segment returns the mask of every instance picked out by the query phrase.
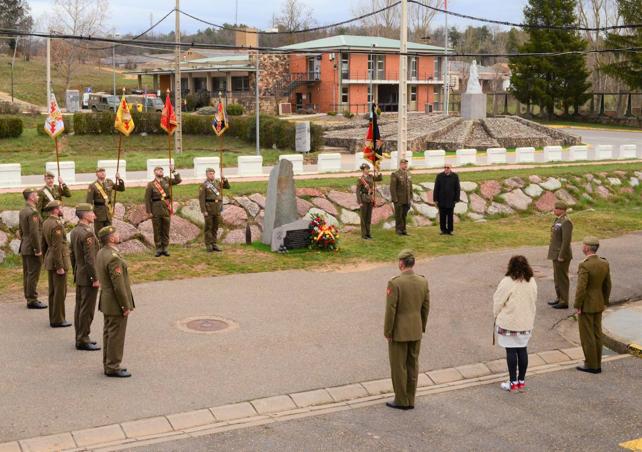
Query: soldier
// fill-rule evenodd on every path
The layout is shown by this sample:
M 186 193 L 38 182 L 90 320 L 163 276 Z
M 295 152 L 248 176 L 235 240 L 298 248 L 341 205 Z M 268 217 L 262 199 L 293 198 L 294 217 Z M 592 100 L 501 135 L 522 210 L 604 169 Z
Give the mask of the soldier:
M 395 230 L 398 235 L 408 235 L 406 228 L 406 218 L 411 205 L 413 195 L 412 192 L 412 185 L 411 176 L 408 170 L 408 160 L 402 159 L 400 162 L 400 168 L 391 174 L 390 189 L 392 201 L 395 209 Z
M 45 267 L 48 271 L 49 297 L 49 311 L 50 327 L 57 328 L 68 327 L 72 325 L 65 318 L 65 301 L 67 290 L 67 273 L 71 266 L 69 245 L 61 216 L 61 212 L 62 202 L 55 200 L 47 204 L 46 209 L 50 216 L 43 222 L 43 234 L 45 253 Z
M 20 246 L 19 251 L 22 259 L 23 275 L 23 289 L 28 309 L 44 309 L 48 306 L 38 300 L 37 286 L 40 274 L 42 263 L 42 229 L 41 218 L 36 208 L 39 197 L 36 189 L 28 188 L 23 191 L 23 196 L 26 202 L 25 207 L 19 212 L 19 230 Z
M 113 214 L 112 197 L 112 192 L 117 191 L 121 192 L 125 191 L 125 183 L 120 177 L 119 173 L 115 174 L 116 183 L 106 177 L 106 173 L 104 168 L 98 168 L 96 171 L 96 181 L 89 185 L 86 198 L 86 202 L 93 206 L 96 219 L 94 222 L 94 229 L 96 233 L 102 228 L 111 224 Z
M 169 244 L 170 220 L 171 222 L 170 210 L 171 208 L 169 196 L 170 185 L 176 185 L 181 183 L 181 178 L 179 174 L 175 172 L 173 166 L 170 166 L 170 177 L 164 177 L 164 171 L 162 167 L 158 166 L 154 170 L 155 179 L 148 183 L 145 194 L 145 200 L 146 210 L 148 214 L 152 215 L 152 220 L 156 252 L 155 256 L 160 257 L 161 255 L 170 256 L 167 248 Z
M 594 237 L 586 237 L 583 241 L 583 253 L 586 257 L 579 265 L 575 301 L 574 305 L 578 319 L 579 330 L 581 343 L 585 358 L 584 366 L 576 366 L 577 370 L 594 374 L 601 373 L 602 337 L 602 313 L 609 302 L 611 287 L 610 268 L 607 260 L 596 255 L 599 245 L 599 240 Z
M 371 234 L 371 224 L 372 212 L 375 200 L 375 195 L 374 191 L 375 187 L 374 181 L 382 181 L 382 175 L 375 172 L 374 176 L 370 174 L 370 167 L 367 163 L 363 163 L 360 167 L 362 171 L 362 175 L 359 179 L 356 192 L 357 200 L 360 206 L 361 230 L 361 235 L 363 239 L 372 239 Z
M 548 259 L 553 261 L 554 279 L 554 283 L 557 298 L 547 303 L 556 309 L 567 309 L 569 305 L 569 279 L 568 272 L 572 255 L 571 244 L 572 238 L 573 224 L 566 214 L 568 206 L 564 201 L 557 201 L 553 211 L 556 217 L 551 228 L 551 235 L 548 253 Z
M 103 351 L 103 360 L 104 372 L 106 376 L 123 378 L 130 377 L 131 373 L 121 366 L 128 318 L 135 306 L 128 274 L 127 265 L 118 252 L 117 246 L 120 241 L 119 235 L 112 225 L 99 230 L 98 236 L 102 246 L 96 257 L 96 270 L 101 289 L 99 299 L 99 308 L 104 316 Z
M 223 178 L 218 181 L 215 178 L 215 170 L 212 168 L 206 168 L 206 179 L 199 188 L 199 202 L 201 211 L 204 217 L 204 239 L 207 252 L 218 251 L 222 251 L 217 244 L 217 234 L 219 226 L 221 222 L 221 215 L 223 204 L 222 189 L 229 189 L 230 185 L 227 179 Z
M 38 210 L 43 219 L 47 217 L 45 210 L 46 205 L 50 202 L 54 200 L 62 201 L 62 197 L 71 197 L 71 192 L 68 187 L 64 182 L 62 178 L 58 177 L 58 185 L 54 185 L 54 174 L 48 171 L 44 175 L 45 185 L 38 192 L 39 199 L 37 207 Z
M 412 251 L 403 249 L 398 256 L 398 263 L 401 274 L 388 281 L 385 319 L 384 326 L 384 335 L 389 345 L 389 355 L 393 387 L 395 394 L 395 401 L 385 403 L 388 407 L 405 410 L 414 408 L 414 402 L 418 376 L 418 363 L 422 333 L 425 333 L 429 309 L 429 292 L 428 283 L 424 276 L 416 275 L 413 270 L 415 259 Z
M 76 214 L 79 219 L 77 226 L 72 230 L 70 239 L 71 245 L 71 260 L 76 286 L 76 302 L 74 316 L 74 323 L 76 336 L 75 343 L 78 350 L 94 351 L 101 349 L 89 337 L 91 324 L 93 321 L 99 285 L 95 267 L 95 259 L 99 248 L 99 244 L 92 227 L 95 219 L 95 214 L 91 205 L 86 203 L 81 203 L 76 208 Z

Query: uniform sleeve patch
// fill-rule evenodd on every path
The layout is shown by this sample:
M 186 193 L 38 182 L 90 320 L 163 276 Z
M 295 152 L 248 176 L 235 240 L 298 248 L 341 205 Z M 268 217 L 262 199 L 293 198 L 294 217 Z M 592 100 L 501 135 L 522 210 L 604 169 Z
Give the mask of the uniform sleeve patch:
M 388 296 L 391 295 L 392 291 L 391 287 L 388 287 L 387 290 L 387 292 L 386 290 Z
M 32 218 L 34 222 L 38 222 L 39 220 L 39 219 L 38 215 L 33 215 L 33 217 Z
M 93 243 L 93 239 L 92 237 L 88 237 L 86 240 L 86 241 L 88 245 L 92 245 Z
M 60 229 L 56 229 L 55 233 L 58 235 L 61 235 L 62 233 L 62 231 Z
M 118 275 L 122 274 L 122 270 L 120 266 L 116 266 L 118 267 L 115 267 L 114 272 L 117 276 Z

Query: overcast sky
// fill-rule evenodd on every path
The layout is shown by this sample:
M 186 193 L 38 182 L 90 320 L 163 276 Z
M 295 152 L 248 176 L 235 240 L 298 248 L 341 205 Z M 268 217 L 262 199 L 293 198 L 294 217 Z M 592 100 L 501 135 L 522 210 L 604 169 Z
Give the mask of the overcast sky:
M 150 26 L 150 16 L 155 22 L 175 6 L 175 0 L 110 0 L 109 25 L 121 33 L 139 33 Z M 451 11 L 472 15 L 516 22 L 520 22 L 522 18 L 522 9 L 527 0 L 448 0 L 448 6 Z M 181 0 L 181 10 L 215 23 L 234 23 L 235 13 L 235 0 Z M 264 29 L 271 27 L 273 15 L 278 15 L 283 0 L 238 0 L 238 22 Z M 354 17 L 354 7 L 364 0 L 300 0 L 313 9 L 316 21 L 320 25 Z M 46 17 L 53 4 L 53 0 L 29 0 L 34 18 Z M 182 31 L 191 32 L 208 27 L 184 16 L 181 21 Z M 470 25 L 483 25 L 479 23 L 450 17 L 448 23 L 463 27 Z M 175 16 L 171 15 L 157 29 L 165 32 L 173 29 Z M 443 15 L 439 14 L 432 23 L 437 26 L 444 24 Z

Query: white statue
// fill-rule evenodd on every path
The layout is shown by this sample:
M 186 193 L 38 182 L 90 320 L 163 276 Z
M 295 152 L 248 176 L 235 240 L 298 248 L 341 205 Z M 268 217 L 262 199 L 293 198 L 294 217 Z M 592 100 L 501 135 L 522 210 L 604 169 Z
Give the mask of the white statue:
M 469 76 L 467 86 L 466 93 L 482 93 L 482 89 L 479 82 L 479 78 L 476 60 L 473 60 L 470 66 L 469 72 Z

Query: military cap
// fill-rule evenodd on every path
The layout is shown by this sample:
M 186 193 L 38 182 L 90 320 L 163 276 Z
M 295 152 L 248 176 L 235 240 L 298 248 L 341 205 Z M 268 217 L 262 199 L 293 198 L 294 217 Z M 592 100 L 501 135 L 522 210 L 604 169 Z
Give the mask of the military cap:
M 362 163 L 360 166 L 361 171 L 362 170 L 367 169 L 369 169 L 369 165 L 366 163 Z
M 583 239 L 583 244 L 589 246 L 599 246 L 599 239 L 593 236 L 588 236 Z
M 105 226 L 98 231 L 98 237 L 102 239 L 103 238 L 116 232 L 116 228 L 113 226 Z
M 29 196 L 30 194 L 38 191 L 38 189 L 30 187 L 29 188 L 25 188 L 22 192 L 25 197 Z
M 58 200 L 52 200 L 45 206 L 45 210 L 48 211 L 53 209 L 56 208 L 62 207 L 62 202 Z
M 568 208 L 568 206 L 566 202 L 559 200 L 557 202 L 556 200 L 554 207 L 557 209 L 567 210 Z
M 154 169 L 154 171 L 160 170 L 164 170 L 162 166 L 156 166 Z
M 103 167 L 98 167 L 96 170 L 96 172 L 105 172 L 105 168 Z
M 398 259 L 400 260 L 410 258 L 414 258 L 414 253 L 412 250 L 408 249 L 403 249 L 398 255 Z
M 46 171 L 45 173 L 45 177 L 55 177 L 55 175 L 50 171 Z
M 91 204 L 87 203 L 79 203 L 76 207 L 76 212 L 89 212 L 94 210 L 93 206 Z
M 214 168 L 208 167 L 210 168 L 206 168 L 206 173 L 212 172 L 216 172 Z
M 408 160 L 404 158 L 400 160 L 400 163 L 408 163 Z

